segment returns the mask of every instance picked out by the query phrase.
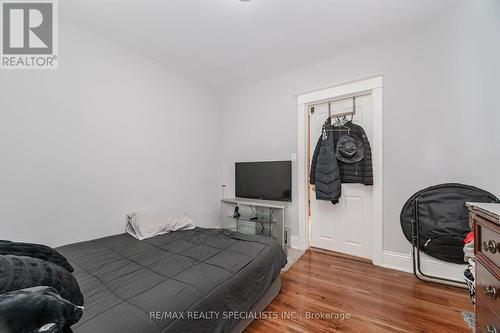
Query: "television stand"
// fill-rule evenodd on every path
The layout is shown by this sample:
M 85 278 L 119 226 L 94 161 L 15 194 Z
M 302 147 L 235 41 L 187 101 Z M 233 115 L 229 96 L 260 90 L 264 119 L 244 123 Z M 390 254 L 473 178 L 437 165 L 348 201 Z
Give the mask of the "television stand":
M 221 200 L 221 228 L 223 228 L 242 233 L 262 235 L 271 237 L 277 241 L 282 247 L 286 251 L 287 242 L 285 236 L 285 209 L 289 206 L 289 202 L 241 198 L 225 198 Z M 239 207 L 240 217 L 233 217 L 235 207 Z

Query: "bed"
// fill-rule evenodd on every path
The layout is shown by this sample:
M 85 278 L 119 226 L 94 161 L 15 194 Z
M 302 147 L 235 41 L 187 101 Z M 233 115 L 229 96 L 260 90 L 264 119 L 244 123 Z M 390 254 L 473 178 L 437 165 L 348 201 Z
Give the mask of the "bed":
M 209 229 L 197 228 L 192 230 L 174 232 L 140 241 L 127 234 L 122 234 L 57 248 L 75 268 L 75 274 L 85 299 L 84 317 L 72 328 L 75 333 L 136 333 L 179 332 L 242 332 L 254 317 L 243 312 L 263 310 L 280 291 L 280 270 L 286 263 L 286 257 L 281 247 L 268 237 L 237 233 L 224 229 Z

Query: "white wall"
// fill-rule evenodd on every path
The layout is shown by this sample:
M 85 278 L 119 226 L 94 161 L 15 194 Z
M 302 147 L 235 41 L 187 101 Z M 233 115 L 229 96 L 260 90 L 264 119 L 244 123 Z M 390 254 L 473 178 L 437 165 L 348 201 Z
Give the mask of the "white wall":
M 357 48 L 340 50 L 341 55 L 229 92 L 224 96 L 222 115 L 216 92 L 110 41 L 65 22 L 61 22 L 60 69 L 55 71 L 0 71 L 0 238 L 44 243 L 58 245 L 123 232 L 124 214 L 132 211 L 174 208 L 186 210 L 203 226 L 216 226 L 220 183 L 228 184 L 230 193 L 234 187 L 234 161 L 290 159 L 290 153 L 297 151 L 296 101 L 294 94 L 380 73 L 384 76 L 384 251 L 408 252 L 408 244 L 400 231 L 399 212 L 404 201 L 415 191 L 435 183 L 454 181 L 477 185 L 500 196 L 500 178 L 497 171 L 500 160 L 498 151 L 500 114 L 497 100 L 500 72 L 500 5 L 496 0 L 462 1 L 456 11 L 412 34 L 381 42 L 370 41 L 370 35 Z M 297 227 L 297 206 L 293 204 L 287 217 L 296 233 Z M 293 202 L 297 203 L 295 176 Z
M 220 97 L 215 91 L 182 76 L 151 60 L 67 22 L 62 22 L 60 41 L 60 69 L 53 71 L 0 71 L 0 238 L 57 245 L 123 232 L 126 212 L 174 208 L 185 210 L 202 226 L 216 226 L 219 192 L 220 134 Z
M 400 209 L 409 196 L 418 190 L 441 182 L 459 182 L 479 186 L 500 196 L 500 177 L 497 170 L 500 160 L 498 146 L 500 142 L 498 97 L 500 72 L 500 6 L 496 0 L 462 1 L 456 10 L 441 18 L 439 22 L 431 22 L 412 34 L 375 42 L 370 41 L 370 35 L 355 49 L 346 50 L 342 55 L 246 86 L 228 93 L 223 102 L 223 181 L 228 184 L 231 191 L 234 187 L 234 160 L 267 160 L 290 159 L 290 153 L 297 151 L 296 94 L 380 73 L 384 75 L 384 119 L 383 123 L 384 175 L 384 250 L 399 253 L 409 253 L 409 244 L 403 236 L 399 223 Z M 288 218 L 293 229 L 293 234 L 297 234 L 297 184 L 293 183 L 294 203 L 289 211 Z

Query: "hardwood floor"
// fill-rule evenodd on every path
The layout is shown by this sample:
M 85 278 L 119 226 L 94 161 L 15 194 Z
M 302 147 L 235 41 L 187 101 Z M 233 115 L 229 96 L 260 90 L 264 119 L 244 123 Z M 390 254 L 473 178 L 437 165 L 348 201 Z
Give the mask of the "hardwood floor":
M 440 332 L 471 332 L 462 318 L 461 311 L 474 311 L 466 290 L 418 281 L 412 274 L 405 273 L 378 267 L 366 262 L 315 251 L 308 251 L 289 271 L 282 274 L 282 292 L 265 310 L 281 313 L 288 311 L 289 316 L 294 318 L 272 318 L 255 320 L 247 329 L 246 333 L 277 332 Z M 305 318 L 307 312 L 325 314 L 339 313 L 350 314 L 350 319 Z

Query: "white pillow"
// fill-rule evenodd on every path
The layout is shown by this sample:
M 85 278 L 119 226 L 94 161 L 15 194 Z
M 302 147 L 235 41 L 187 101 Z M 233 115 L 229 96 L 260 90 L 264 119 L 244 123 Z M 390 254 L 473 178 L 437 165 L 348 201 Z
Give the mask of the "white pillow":
M 139 240 L 141 240 L 168 233 L 173 231 L 195 229 L 195 223 L 189 216 L 184 213 L 176 212 L 159 212 L 157 213 L 135 213 L 127 215 L 126 231 L 131 235 Z

